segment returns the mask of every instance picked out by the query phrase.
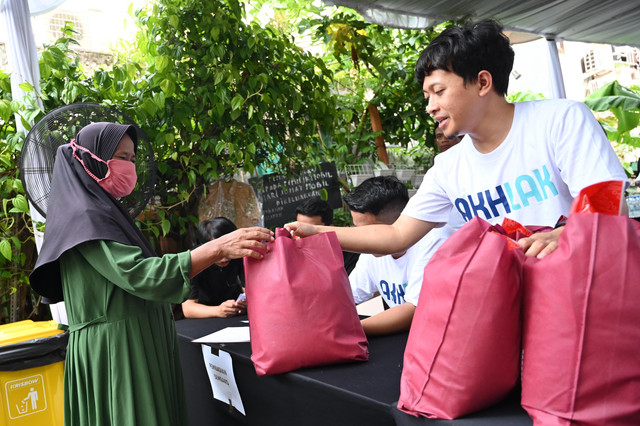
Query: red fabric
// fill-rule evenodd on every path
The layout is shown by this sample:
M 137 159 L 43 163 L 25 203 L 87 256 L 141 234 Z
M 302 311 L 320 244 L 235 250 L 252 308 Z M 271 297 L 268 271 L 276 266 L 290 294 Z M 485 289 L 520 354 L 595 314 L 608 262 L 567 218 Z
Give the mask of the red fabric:
M 244 258 L 245 280 L 252 352 L 251 358 L 258 375 L 282 373 L 304 367 L 343 362 L 368 360 L 368 343 L 357 314 L 347 274 L 344 268 L 342 252 L 335 232 L 325 233 L 299 239 L 291 239 L 288 230 L 276 229 L 276 240 L 269 244 L 269 250 L 262 260 Z
M 451 419 L 491 406 L 505 397 L 517 383 L 520 369 L 521 327 L 521 267 L 524 255 L 522 250 L 510 250 L 506 239 L 484 220 L 476 217 L 451 236 L 437 251 L 425 268 L 423 285 L 406 346 L 401 381 L 401 393 L 398 404 L 399 409 L 415 416 Z
M 523 342 L 524 350 L 522 378 L 522 405 L 538 425 L 640 425 L 640 223 L 625 217 L 602 214 L 572 213 L 560 238 L 558 250 L 541 260 L 528 258 L 525 264 L 525 290 Z

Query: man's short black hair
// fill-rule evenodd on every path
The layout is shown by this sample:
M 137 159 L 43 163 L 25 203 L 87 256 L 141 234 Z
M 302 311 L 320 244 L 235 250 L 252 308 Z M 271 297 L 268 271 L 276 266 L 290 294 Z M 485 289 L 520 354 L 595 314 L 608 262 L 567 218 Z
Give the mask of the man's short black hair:
M 324 225 L 328 226 L 333 224 L 333 210 L 326 201 L 323 200 L 319 197 L 312 197 L 307 199 L 297 206 L 295 212 L 302 215 L 311 217 L 316 216 L 320 216 L 322 221 Z
M 366 180 L 344 196 L 344 201 L 351 211 L 362 213 L 370 213 L 387 223 L 395 221 L 406 205 L 409 199 L 408 191 L 407 187 L 394 176 L 378 176 Z
M 455 73 L 463 78 L 465 84 L 476 81 L 479 72 L 485 70 L 492 75 L 494 87 L 499 94 L 506 95 L 511 71 L 513 66 L 514 58 L 514 52 L 506 35 L 502 31 L 504 27 L 495 20 L 484 20 L 471 25 L 450 27 L 446 29 L 427 46 L 421 54 L 416 66 L 415 75 L 421 87 L 426 76 L 439 69 Z

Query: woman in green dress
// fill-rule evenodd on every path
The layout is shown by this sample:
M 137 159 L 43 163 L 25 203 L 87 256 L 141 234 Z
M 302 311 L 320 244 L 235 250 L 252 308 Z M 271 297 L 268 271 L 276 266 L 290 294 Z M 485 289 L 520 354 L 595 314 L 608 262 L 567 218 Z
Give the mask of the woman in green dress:
M 65 404 L 64 411 L 65 425 L 168 425 L 181 426 L 187 424 L 183 383 L 177 340 L 170 304 L 183 302 L 189 294 L 189 279 L 213 263 L 247 256 L 260 258 L 265 246 L 262 242 L 273 240 L 272 232 L 263 228 L 242 228 L 190 251 L 158 257 L 118 199 L 131 193 L 136 183 L 135 157 L 137 138 L 135 127 L 111 123 L 93 123 L 82 129 L 71 143 L 60 146 L 56 155 L 43 246 L 30 280 L 33 288 L 50 302 L 65 300 L 70 332 L 64 379 Z

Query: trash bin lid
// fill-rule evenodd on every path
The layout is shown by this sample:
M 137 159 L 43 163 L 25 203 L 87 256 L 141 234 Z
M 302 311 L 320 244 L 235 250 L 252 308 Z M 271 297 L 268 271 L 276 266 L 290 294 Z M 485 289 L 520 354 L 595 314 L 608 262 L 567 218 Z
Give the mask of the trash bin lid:
M 45 337 L 49 337 L 63 333 L 63 330 L 58 329 L 58 324 L 54 321 L 40 321 L 25 320 L 3 325 L 0 325 L 0 346 L 8 345 L 24 341 Z

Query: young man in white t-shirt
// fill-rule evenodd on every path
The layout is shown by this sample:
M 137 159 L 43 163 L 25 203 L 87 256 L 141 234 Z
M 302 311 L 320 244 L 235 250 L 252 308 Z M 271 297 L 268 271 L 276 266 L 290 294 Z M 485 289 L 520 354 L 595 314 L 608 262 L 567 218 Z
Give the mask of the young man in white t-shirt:
M 626 175 L 605 134 L 591 112 L 583 103 L 566 100 L 547 100 L 511 104 L 505 100 L 514 54 L 508 39 L 502 32 L 502 27 L 496 21 L 485 21 L 463 27 L 450 27 L 433 40 L 422 53 L 416 67 L 416 76 L 428 101 L 427 112 L 433 116 L 447 137 L 465 134 L 459 144 L 438 156 L 418 190 L 394 224 L 351 228 L 323 228 L 294 223 L 285 226 L 299 237 L 335 230 L 343 249 L 359 252 L 384 254 L 404 251 L 438 225 L 449 220 L 455 230 L 477 215 L 493 223 L 501 223 L 506 216 L 525 225 L 555 225 L 561 215 L 568 215 L 572 200 L 582 188 L 605 180 L 626 180 Z M 518 241 L 527 255 L 542 258 L 555 250 L 563 226 L 552 231 L 538 233 Z
M 349 278 L 355 303 L 359 304 L 368 300 L 379 292 L 389 309 L 362 320 L 362 325 L 367 335 L 377 335 L 405 331 L 410 327 L 422 284 L 424 266 L 438 247 L 445 241 L 445 235 L 439 230 L 435 230 L 403 252 L 386 255 L 361 254 Z M 409 200 L 407 187 L 394 176 L 380 176 L 367 179 L 352 191 L 344 196 L 344 201 L 350 210 L 354 226 L 358 227 L 376 224 L 393 224 L 400 215 Z

